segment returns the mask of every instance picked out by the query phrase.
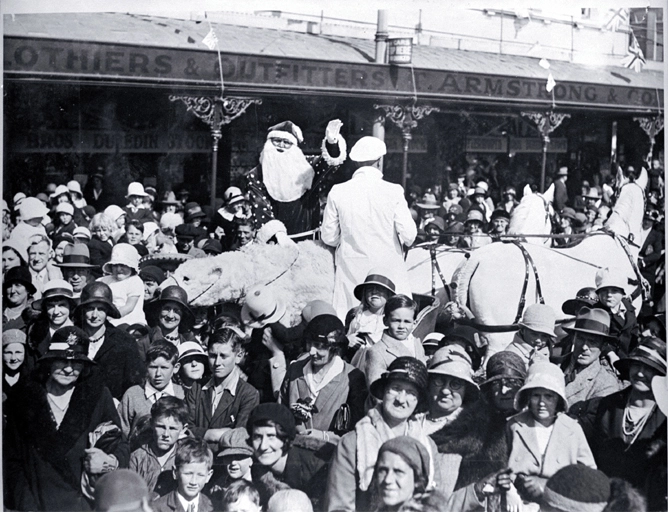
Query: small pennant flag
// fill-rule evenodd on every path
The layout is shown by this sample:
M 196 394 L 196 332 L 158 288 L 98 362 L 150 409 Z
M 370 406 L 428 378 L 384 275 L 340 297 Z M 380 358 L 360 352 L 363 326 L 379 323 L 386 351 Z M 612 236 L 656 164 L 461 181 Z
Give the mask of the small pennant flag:
M 546 85 L 546 90 L 547 92 L 551 92 L 554 88 L 556 86 L 556 82 L 553 77 L 552 73 L 550 72 L 548 76 L 548 77 Z
M 632 33 L 632 40 L 628 50 L 629 52 L 627 56 L 623 59 L 621 63 L 626 67 L 630 69 L 632 68 L 636 73 L 640 72 L 646 63 L 643 53 L 634 34 Z
M 214 50 L 218 44 L 218 39 L 213 29 L 213 27 L 211 27 L 209 32 L 206 36 L 202 41 L 202 43 L 206 45 L 210 50 Z
M 629 23 L 629 13 L 627 9 L 621 8 L 619 9 L 610 9 L 613 13 L 610 18 L 602 28 L 605 31 L 609 30 L 616 31 L 619 29 L 620 25 L 624 24 L 625 25 Z
M 542 58 L 541 60 L 540 58 L 539 64 L 542 68 L 547 70 L 550 69 L 550 64 L 548 60 L 544 58 Z

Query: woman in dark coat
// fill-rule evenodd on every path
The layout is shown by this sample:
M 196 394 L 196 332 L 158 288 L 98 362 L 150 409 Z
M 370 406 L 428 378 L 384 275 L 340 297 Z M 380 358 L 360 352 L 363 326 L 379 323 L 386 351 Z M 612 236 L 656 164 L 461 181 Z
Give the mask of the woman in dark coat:
M 88 501 L 82 490 L 82 477 L 92 479 L 102 474 L 127 465 L 129 457 L 128 445 L 120 436 L 120 422 L 110 392 L 96 380 L 87 378 L 87 371 L 93 363 L 87 358 L 88 338 L 80 329 L 71 326 L 56 330 L 47 352 L 39 361 L 37 369 L 43 378 L 29 383 L 5 404 L 7 424 L 4 434 L 4 477 L 5 507 L 16 510 L 78 511 L 92 509 L 92 501 Z M 90 450 L 89 435 L 106 421 L 108 430 L 118 430 L 102 436 Z
M 364 374 L 358 369 L 342 360 L 340 356 L 347 346 L 347 341 L 343 324 L 335 315 L 324 314 L 313 318 L 305 328 L 304 339 L 309 356 L 295 361 L 289 366 L 281 391 L 279 402 L 289 407 L 295 416 L 298 432 L 325 441 L 338 442 L 340 436 L 353 429 L 355 424 L 364 416 L 364 405 L 367 395 Z M 341 418 L 342 407 L 347 408 L 348 416 L 346 425 L 336 425 L 337 415 Z
M 586 434 L 599 469 L 609 476 L 624 479 L 645 493 L 648 500 L 648 510 L 666 510 L 666 440 L 667 434 L 666 417 L 657 406 L 651 384 L 653 377 L 666 375 L 666 342 L 652 336 L 641 341 L 628 357 L 617 361 L 615 365 L 624 380 L 632 382 L 628 388 L 600 399 L 592 429 Z M 664 474 L 663 478 L 653 478 L 659 474 Z
M 506 426 L 507 418 L 515 413 L 513 402 L 515 394 L 522 385 L 526 376 L 526 367 L 521 357 L 514 353 L 503 351 L 495 354 L 488 360 L 486 368 L 487 380 L 481 384 L 480 399 L 466 407 L 453 422 L 431 435 L 440 453 L 456 453 L 462 456 L 456 483 L 454 488 L 456 492 L 477 482 L 490 474 L 502 469 L 506 466 L 508 450 L 506 435 Z

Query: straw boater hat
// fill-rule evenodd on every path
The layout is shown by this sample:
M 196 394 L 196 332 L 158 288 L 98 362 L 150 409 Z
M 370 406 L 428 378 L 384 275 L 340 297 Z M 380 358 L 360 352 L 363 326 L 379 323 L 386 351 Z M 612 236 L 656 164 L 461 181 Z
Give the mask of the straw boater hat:
M 438 202 L 435 195 L 432 193 L 426 192 L 422 197 L 421 202 L 418 202 L 417 205 L 420 208 L 429 210 L 438 209 L 442 206 Z
M 369 285 L 376 285 L 382 287 L 388 291 L 390 297 L 396 294 L 396 290 L 394 282 L 384 275 L 385 271 L 378 269 L 372 269 L 366 277 L 364 282 L 357 285 L 354 289 L 354 296 L 361 301 L 364 293 L 364 288 Z

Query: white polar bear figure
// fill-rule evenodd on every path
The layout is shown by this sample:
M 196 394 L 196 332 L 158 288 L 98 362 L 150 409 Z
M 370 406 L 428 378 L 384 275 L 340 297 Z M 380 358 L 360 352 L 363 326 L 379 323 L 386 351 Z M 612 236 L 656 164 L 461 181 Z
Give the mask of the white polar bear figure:
M 301 321 L 301 311 L 308 302 L 318 299 L 331 303 L 334 285 L 334 251 L 321 242 L 311 241 L 304 241 L 296 244 L 292 243 L 284 245 L 259 243 L 251 243 L 236 251 L 223 253 L 217 256 L 190 259 L 179 266 L 171 278 L 167 279 L 161 287 L 176 283 L 186 291 L 191 304 L 195 306 L 207 306 L 222 302 L 242 302 L 248 289 L 257 284 L 265 283 L 273 291 L 274 295 L 286 304 L 287 313 L 280 321 L 287 326 L 295 325 Z

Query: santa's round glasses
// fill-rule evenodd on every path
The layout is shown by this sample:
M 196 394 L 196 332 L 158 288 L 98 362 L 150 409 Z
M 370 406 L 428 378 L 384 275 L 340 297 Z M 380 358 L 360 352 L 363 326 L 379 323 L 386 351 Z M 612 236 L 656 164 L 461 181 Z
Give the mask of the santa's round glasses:
M 273 137 L 269 138 L 276 148 L 289 149 L 293 144 L 293 142 L 287 139 Z

